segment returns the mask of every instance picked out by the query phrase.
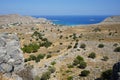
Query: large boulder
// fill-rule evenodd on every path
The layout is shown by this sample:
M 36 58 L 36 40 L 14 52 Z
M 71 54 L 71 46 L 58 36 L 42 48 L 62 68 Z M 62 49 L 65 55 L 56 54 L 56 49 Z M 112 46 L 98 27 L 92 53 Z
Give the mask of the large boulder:
M 13 73 L 14 72 L 15 73 L 20 71 L 24 69 L 24 59 L 21 49 L 20 50 L 19 40 L 17 36 L 18 35 L 12 34 L 2 33 L 4 34 L 0 34 L 0 72 L 4 74 L 9 73 Z

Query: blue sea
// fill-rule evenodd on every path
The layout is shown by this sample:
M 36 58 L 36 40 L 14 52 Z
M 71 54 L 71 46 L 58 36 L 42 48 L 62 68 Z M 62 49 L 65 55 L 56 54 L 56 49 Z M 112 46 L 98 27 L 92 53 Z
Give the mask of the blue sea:
M 89 15 L 85 16 L 86 15 L 82 16 L 84 15 L 80 16 L 75 16 L 77 15 L 73 16 L 74 15 L 70 16 L 34 16 L 32 17 L 41 18 L 45 18 L 52 21 L 54 24 L 61 25 L 66 25 L 70 26 L 77 25 L 82 25 L 95 24 L 102 22 L 105 18 L 110 17 L 108 16 L 100 16 L 102 15 L 98 16 L 87 16 Z

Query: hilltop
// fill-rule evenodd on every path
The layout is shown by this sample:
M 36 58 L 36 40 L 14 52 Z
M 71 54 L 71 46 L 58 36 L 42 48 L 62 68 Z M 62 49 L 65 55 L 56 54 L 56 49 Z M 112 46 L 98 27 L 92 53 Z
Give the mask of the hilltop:
M 38 21 L 36 24 L 36 20 L 40 20 L 32 17 L 27 17 L 23 16 L 15 15 L 13 16 L 19 16 L 19 19 L 11 17 L 13 15 L 9 15 L 9 17 L 8 16 L 0 20 L 11 20 L 7 22 L 5 21 L 4 25 L 8 24 L 12 22 L 12 23 L 20 21 L 21 23 L 25 25 L 12 25 L 12 27 L 9 27 L 0 29 L 0 33 L 4 33 L 4 32 L 12 34 L 17 34 L 18 38 L 19 37 L 21 49 L 23 50 L 23 55 L 25 59 L 25 65 L 30 66 L 32 67 L 31 71 L 32 71 L 31 75 L 36 79 L 33 80 L 39 80 L 41 79 L 46 80 L 46 78 L 49 78 L 49 80 L 90 80 L 101 78 L 101 73 L 109 69 L 112 69 L 113 65 L 120 60 L 120 53 L 119 49 L 120 45 L 120 18 L 115 16 L 116 17 L 111 17 L 104 20 L 102 23 L 91 25 L 71 27 L 66 26 L 54 25 L 51 23 L 46 22 L 42 23 Z M 84 70 L 88 70 L 86 76 L 83 77 L 81 74 L 82 70 L 83 72 Z M 29 76 L 24 80 L 29 80 Z M 27 77 L 23 75 L 19 77 Z M 28 22 L 31 24 L 26 24 Z M 3 25 L 1 21 L 0 23 Z M 9 19 L 10 16 L 11 19 Z

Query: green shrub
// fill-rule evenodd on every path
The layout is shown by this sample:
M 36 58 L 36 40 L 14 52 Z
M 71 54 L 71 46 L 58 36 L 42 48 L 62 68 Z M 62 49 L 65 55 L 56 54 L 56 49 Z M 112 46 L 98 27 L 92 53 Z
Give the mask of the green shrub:
M 69 80 L 73 80 L 73 76 L 70 76 L 66 79 Z
M 42 43 L 40 43 L 40 46 L 44 47 L 43 46 L 47 48 L 51 46 L 52 44 L 52 42 L 46 41 Z
M 99 48 L 103 48 L 104 46 L 104 44 L 99 44 L 98 46 Z
M 43 73 L 40 80 L 48 80 L 50 77 L 51 72 L 50 71 L 46 71 L 48 72 Z
M 87 76 L 91 73 L 90 72 L 89 70 L 85 70 L 81 71 L 81 72 L 80 76 L 86 77 Z
M 76 42 L 74 46 L 74 48 L 77 48 L 78 42 Z
M 101 60 L 106 61 L 109 59 L 107 56 L 103 56 L 103 59 Z
M 32 55 L 30 55 L 31 60 L 36 60 L 36 56 Z
M 25 44 L 23 48 L 21 48 L 24 53 L 26 52 L 27 53 L 37 52 L 40 47 L 39 45 L 35 43 L 30 43 L 32 44 L 26 45 Z
M 56 69 L 55 67 L 51 66 L 49 66 L 48 70 L 52 73 L 54 73 Z
M 69 68 L 73 68 L 74 66 L 70 64 L 68 64 L 67 67 Z
M 77 39 L 76 33 L 73 33 L 73 38 L 74 40 Z
M 91 53 L 90 53 L 88 57 L 94 59 L 96 56 L 97 55 L 93 52 Z
M 52 64 L 50 65 L 55 65 L 57 63 L 54 61 L 50 63 Z
M 41 54 L 37 55 L 37 58 L 42 59 L 45 57 L 45 54 Z
M 87 64 L 86 62 L 82 61 L 81 61 L 78 67 L 82 69 L 86 68 Z
M 75 66 L 79 64 L 80 64 L 81 61 L 84 61 L 83 57 L 79 56 L 78 56 L 74 59 L 73 64 L 74 66 L 75 64 Z
M 103 80 L 110 80 L 112 75 L 112 70 L 110 69 L 108 70 L 107 70 L 103 72 L 102 71 L 101 78 Z
M 79 56 L 77 56 L 76 59 L 78 59 L 80 61 L 84 61 L 83 57 Z
M 83 48 L 83 50 L 86 46 L 83 42 L 80 46 L 80 48 Z
M 118 47 L 114 49 L 114 52 L 120 52 L 120 47 Z
M 47 58 L 47 59 L 52 57 L 51 54 L 48 54 L 46 58 Z
M 27 62 L 28 60 L 29 59 L 24 59 L 24 62 Z
M 67 49 L 73 48 L 72 47 L 70 44 Z
M 40 77 L 39 76 L 35 76 L 34 80 L 40 80 Z

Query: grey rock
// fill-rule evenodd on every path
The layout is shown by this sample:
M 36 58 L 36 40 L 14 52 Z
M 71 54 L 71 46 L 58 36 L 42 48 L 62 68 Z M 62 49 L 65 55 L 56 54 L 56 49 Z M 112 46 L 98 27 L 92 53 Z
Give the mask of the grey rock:
M 24 59 L 21 49 L 20 50 L 19 40 L 16 34 L 12 34 L 4 33 L 2 34 L 0 34 L 0 72 L 4 73 L 5 75 L 18 72 L 19 71 L 23 69 L 24 69 Z M 23 80 L 19 78 L 19 79 L 16 80 Z M 7 77 L 9 77 L 8 75 Z
M 6 43 L 1 37 L 0 39 L 0 47 L 4 47 L 6 44 Z
M 1 69 L 6 73 L 8 72 L 12 72 L 14 69 L 15 68 L 11 65 L 3 63 L 3 64 L 0 65 Z

